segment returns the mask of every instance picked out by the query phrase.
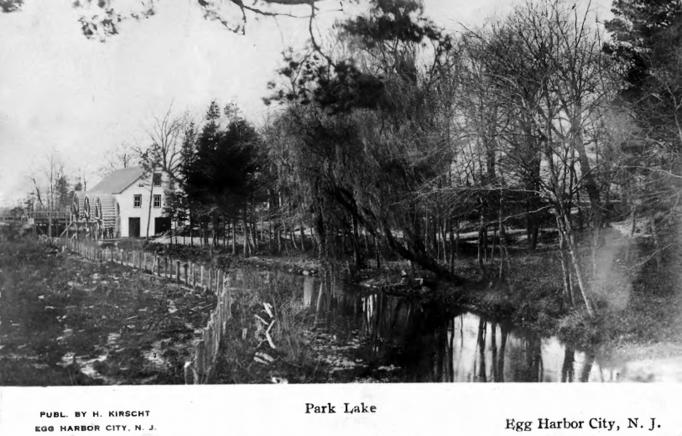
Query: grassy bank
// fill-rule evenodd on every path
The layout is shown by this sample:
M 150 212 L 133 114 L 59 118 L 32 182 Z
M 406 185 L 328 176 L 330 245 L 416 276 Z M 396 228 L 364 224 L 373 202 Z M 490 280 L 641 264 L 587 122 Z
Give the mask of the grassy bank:
M 596 316 L 587 316 L 576 289 L 576 307 L 570 308 L 562 299 L 561 265 L 556 250 L 519 253 L 512 258 L 511 267 L 503 283 L 480 283 L 481 287 L 465 290 L 459 301 L 492 318 L 509 318 L 514 324 L 530 328 L 544 335 L 557 335 L 562 339 L 583 348 L 597 349 L 612 357 L 629 359 L 664 358 L 682 354 L 682 289 L 679 271 L 682 260 L 678 252 L 670 249 L 659 265 L 651 256 L 652 248 L 644 241 L 626 241 L 620 237 L 608 241 L 598 255 L 597 268 L 593 271 L 588 261 L 590 257 L 587 249 L 583 254 L 589 297 L 595 308 Z

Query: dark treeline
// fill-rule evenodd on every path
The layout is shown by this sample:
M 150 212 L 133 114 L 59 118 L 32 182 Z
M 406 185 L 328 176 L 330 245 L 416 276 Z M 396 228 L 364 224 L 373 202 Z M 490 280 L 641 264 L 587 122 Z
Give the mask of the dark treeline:
M 313 39 L 308 52 L 287 54 L 267 100 L 278 108 L 261 129 L 256 129 L 230 105 L 222 111 L 214 101 L 201 125 L 184 126 L 179 166 L 164 165 L 163 152 L 152 153 L 177 184 L 167 211 L 179 221 L 187 220 L 215 245 L 230 244 L 233 252 L 253 253 L 266 246 L 271 251 L 316 249 L 321 259 L 352 259 L 359 268 L 382 255 L 397 256 L 458 284 L 464 280 L 455 273 L 455 257 L 471 248 L 482 271 L 503 277 L 509 264 L 510 244 L 523 232 L 525 246 L 532 251 L 539 245 L 542 230 L 553 229 L 563 271 L 564 295 L 569 303 L 581 302 L 591 314 L 589 276 L 596 268 L 605 228 L 611 223 L 627 221 L 630 237 L 640 233 L 652 241 L 649 255 L 660 265 L 676 241 L 680 188 L 680 148 L 682 144 L 682 55 L 680 40 L 682 9 L 679 1 L 617 0 L 613 6 L 614 17 L 603 27 L 586 5 L 554 0 L 529 1 L 515 8 L 507 17 L 482 28 L 450 35 L 425 17 L 420 2 L 411 0 L 373 0 L 367 13 L 335 24 L 332 44 Z M 469 245 L 462 234 L 474 232 L 478 243 Z
M 264 229 L 253 221 L 258 217 L 262 220 L 268 208 L 267 200 L 268 186 L 272 183 L 268 179 L 266 154 L 260 137 L 253 126 L 246 121 L 234 106 L 228 105 L 221 109 L 215 101 L 210 104 L 202 125 L 198 127 L 193 123 L 178 123 L 182 128 L 176 141 L 164 147 L 156 143 L 146 157 L 151 166 L 160 166 L 170 173 L 171 184 L 166 206 L 166 213 L 179 223 L 189 223 L 189 236 L 201 236 L 202 242 L 215 246 L 230 240 L 233 254 L 237 254 L 237 228 L 243 237 L 241 247 L 245 256 L 254 253 Z M 164 165 L 163 162 L 172 159 L 162 157 L 174 154 L 177 165 Z M 175 142 L 182 142 L 180 146 L 176 147 Z M 193 233 L 192 229 L 198 229 L 198 234 Z

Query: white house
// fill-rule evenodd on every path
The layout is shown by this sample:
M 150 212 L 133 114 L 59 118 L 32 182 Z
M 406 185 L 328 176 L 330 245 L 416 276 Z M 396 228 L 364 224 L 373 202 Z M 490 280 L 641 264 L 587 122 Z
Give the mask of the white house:
M 76 215 L 80 218 L 95 224 L 95 232 L 105 237 L 146 237 L 161 233 L 170 229 L 170 219 L 163 216 L 163 207 L 165 203 L 165 192 L 168 182 L 161 172 L 146 173 L 141 167 L 132 167 L 114 171 L 106 176 L 96 185 L 79 198 L 74 197 L 74 207 Z

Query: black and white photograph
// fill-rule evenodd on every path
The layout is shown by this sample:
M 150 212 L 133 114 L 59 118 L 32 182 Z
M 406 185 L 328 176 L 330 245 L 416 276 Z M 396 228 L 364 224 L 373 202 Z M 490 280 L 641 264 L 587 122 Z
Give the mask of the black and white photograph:
M 189 0 L 0 0 L 0 387 L 377 384 L 681 382 L 682 375 L 682 4 L 678 0 Z M 332 403 L 305 402 L 297 406 L 302 414 L 336 413 Z M 381 405 L 340 403 L 336 412 L 371 414 Z M 141 410 L 121 410 L 114 417 L 146 417 Z M 655 428 L 657 420 L 642 417 L 632 425 Z M 37 419 L 60 418 L 61 411 L 41 411 Z M 616 429 L 608 418 L 584 424 Z M 498 426 L 521 432 L 512 417 Z

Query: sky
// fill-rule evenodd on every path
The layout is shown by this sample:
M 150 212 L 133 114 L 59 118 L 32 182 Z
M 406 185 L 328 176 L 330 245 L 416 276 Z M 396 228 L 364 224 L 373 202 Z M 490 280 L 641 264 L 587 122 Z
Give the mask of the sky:
M 301 48 L 308 39 L 307 21 L 285 18 L 249 18 L 245 35 L 232 33 L 216 22 L 205 20 L 195 0 L 158 0 L 157 14 L 148 20 L 125 22 L 121 28 L 121 33 L 102 42 L 84 38 L 77 20 L 80 13 L 71 7 L 72 0 L 27 0 L 21 13 L 0 14 L 0 206 L 14 205 L 31 190 L 30 176 L 43 179 L 49 155 L 54 155 L 63 162 L 65 171 L 73 179 L 83 174 L 91 187 L 100 178 L 106 155 L 121 144 L 144 145 L 149 143 L 145 132 L 155 116 L 162 116 L 171 106 L 175 113 L 188 112 L 199 120 L 213 98 L 222 103 L 235 102 L 247 117 L 257 124 L 263 120 L 268 109 L 261 101 L 268 93 L 266 86 L 280 64 L 281 52 L 289 47 Z M 523 0 L 425 0 L 425 13 L 440 25 L 452 31 L 464 26 L 475 27 L 502 15 Z M 327 10 L 318 20 L 318 30 L 323 33 L 340 14 Z M 608 14 L 609 0 L 599 0 L 591 2 L 601 16 Z M 338 1 L 328 0 L 328 8 L 337 9 Z

